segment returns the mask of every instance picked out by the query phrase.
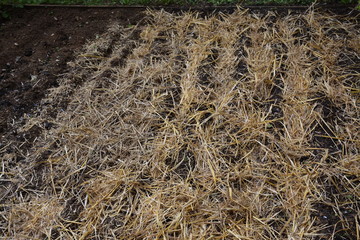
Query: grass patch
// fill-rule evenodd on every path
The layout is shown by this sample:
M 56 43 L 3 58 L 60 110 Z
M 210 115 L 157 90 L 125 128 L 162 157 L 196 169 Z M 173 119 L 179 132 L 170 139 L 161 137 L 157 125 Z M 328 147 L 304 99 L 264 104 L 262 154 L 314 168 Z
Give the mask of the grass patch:
M 87 0 L 25 0 L 3 0 L 2 3 L 5 4 L 21 5 L 28 4 L 58 4 L 71 5 L 75 4 L 88 5 L 111 5 L 115 4 L 124 5 L 183 5 L 187 6 L 208 4 L 212 5 L 240 4 L 254 4 L 258 5 L 269 4 L 276 4 L 283 5 L 294 4 L 299 5 L 310 4 L 314 2 L 313 0 L 150 0 Z M 318 3 L 332 3 L 353 4 L 357 3 L 357 0 L 322 0 Z

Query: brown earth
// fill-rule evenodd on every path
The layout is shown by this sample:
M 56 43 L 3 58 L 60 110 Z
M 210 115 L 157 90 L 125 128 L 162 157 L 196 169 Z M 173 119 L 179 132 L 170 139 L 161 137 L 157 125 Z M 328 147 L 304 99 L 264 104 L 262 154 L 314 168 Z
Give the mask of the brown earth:
M 124 25 L 135 24 L 142 18 L 139 10 L 106 9 L 52 8 L 10 8 L 6 10 L 11 19 L 1 19 L 0 36 L 0 133 L 0 149 L 5 141 L 11 140 L 17 142 L 23 142 L 25 137 L 30 142 L 38 136 L 36 128 L 27 136 L 18 136 L 16 130 L 12 125 L 13 121 L 20 121 L 25 114 L 31 114 L 32 110 L 38 107 L 40 100 L 45 96 L 47 89 L 57 86 L 57 78 L 66 72 L 68 62 L 74 58 L 74 53 L 81 48 L 86 41 L 94 38 L 106 30 L 109 23 L 115 20 Z

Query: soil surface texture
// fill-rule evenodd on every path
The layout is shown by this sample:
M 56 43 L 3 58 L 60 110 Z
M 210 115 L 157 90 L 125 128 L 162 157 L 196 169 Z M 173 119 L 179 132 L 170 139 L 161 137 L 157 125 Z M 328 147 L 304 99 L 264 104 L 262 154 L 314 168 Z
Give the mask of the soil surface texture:
M 56 87 L 58 77 L 65 73 L 67 68 L 67 63 L 73 59 L 75 54 L 87 41 L 95 38 L 106 30 L 109 23 L 115 20 L 123 25 L 136 24 L 142 18 L 141 10 L 116 9 L 72 8 L 12 8 L 6 9 L 10 19 L 0 19 L 0 119 L 0 149 L 5 137 L 7 143 L 10 138 L 15 142 L 23 142 L 25 137 L 30 143 L 38 134 L 36 128 L 27 136 L 18 136 L 14 122 L 22 118 L 25 114 L 29 114 L 37 107 L 49 88 Z

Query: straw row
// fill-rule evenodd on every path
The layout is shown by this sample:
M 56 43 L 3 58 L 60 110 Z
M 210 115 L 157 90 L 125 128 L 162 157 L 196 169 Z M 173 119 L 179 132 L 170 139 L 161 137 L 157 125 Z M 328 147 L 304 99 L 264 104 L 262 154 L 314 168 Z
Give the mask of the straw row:
M 22 168 L 22 176 L 11 180 L 19 185 L 14 195 L 17 199 L 7 199 L 6 229 L 2 230 L 8 237 L 22 239 L 40 238 L 63 239 L 306 239 L 330 238 L 342 234 L 355 238 L 359 236 L 358 214 L 359 206 L 359 109 L 358 100 L 359 28 L 354 19 L 340 21 L 336 17 L 310 10 L 302 14 L 250 13 L 239 8 L 232 14 L 218 14 L 204 17 L 197 13 L 170 14 L 164 11 L 148 11 L 145 25 L 124 28 L 114 24 L 105 35 L 87 45 L 76 61 L 69 65 L 75 69 L 49 96 L 48 101 L 56 103 L 69 91 L 73 93 L 67 108 L 52 120 L 57 127 L 45 131 Z M 78 79 L 84 84 L 74 90 L 72 83 Z M 45 119 L 29 120 L 29 126 Z

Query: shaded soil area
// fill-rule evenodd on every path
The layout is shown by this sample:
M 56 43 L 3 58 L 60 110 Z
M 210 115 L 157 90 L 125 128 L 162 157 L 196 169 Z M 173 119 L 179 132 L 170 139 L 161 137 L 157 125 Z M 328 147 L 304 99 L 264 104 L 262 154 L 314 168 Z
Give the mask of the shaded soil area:
M 80 49 L 87 40 L 91 40 L 106 30 L 109 23 L 115 20 L 123 25 L 136 24 L 142 17 L 141 10 L 135 9 L 130 11 L 121 9 L 67 8 L 11 8 L 5 9 L 11 19 L 0 19 L 0 135 L 0 149 L 5 141 L 24 142 L 25 138 L 30 142 L 37 137 L 39 129 L 34 129 L 26 136 L 18 136 L 13 123 L 21 121 L 25 113 L 30 115 L 33 109 L 39 107 L 39 103 L 49 89 L 58 85 L 57 78 L 66 72 L 67 63 L 73 59 L 75 51 Z

